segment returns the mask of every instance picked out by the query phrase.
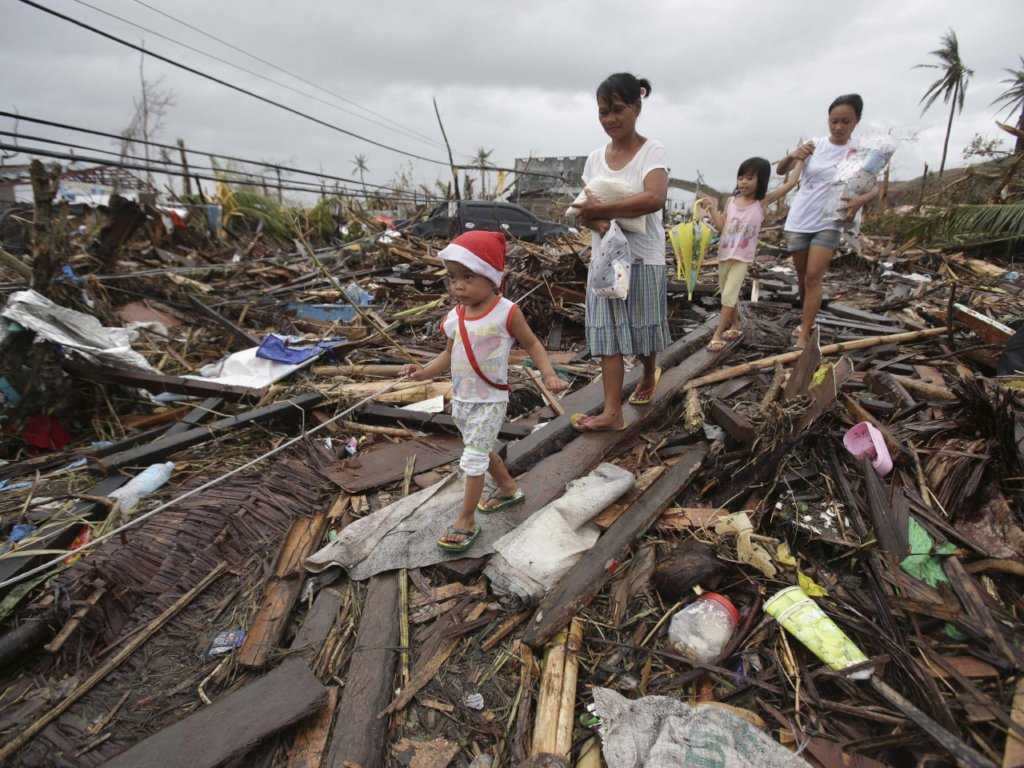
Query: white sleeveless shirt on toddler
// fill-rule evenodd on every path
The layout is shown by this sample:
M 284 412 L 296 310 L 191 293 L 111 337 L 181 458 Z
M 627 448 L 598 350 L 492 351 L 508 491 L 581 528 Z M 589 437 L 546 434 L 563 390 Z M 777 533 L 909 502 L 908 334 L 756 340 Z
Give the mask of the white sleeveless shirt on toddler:
M 489 309 L 480 315 L 464 317 L 466 332 L 477 363 L 482 373 L 491 381 L 498 384 L 508 384 L 508 363 L 513 340 L 510 325 L 512 312 L 518 305 L 502 296 L 497 296 Z M 454 307 L 441 322 L 441 328 L 446 337 L 452 338 L 451 371 L 454 399 L 465 402 L 480 403 L 509 401 L 508 390 L 497 389 L 481 379 L 470 364 L 463 341 L 460 337 L 458 307 Z

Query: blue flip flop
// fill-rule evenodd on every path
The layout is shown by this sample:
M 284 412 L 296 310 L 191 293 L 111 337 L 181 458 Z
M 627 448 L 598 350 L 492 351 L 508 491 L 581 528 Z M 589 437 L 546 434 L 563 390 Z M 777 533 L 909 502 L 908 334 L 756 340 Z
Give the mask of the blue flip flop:
M 459 553 L 468 550 L 478 536 L 481 530 L 479 525 L 475 525 L 473 529 L 468 529 L 458 528 L 454 526 L 448 526 L 444 536 L 455 535 L 459 535 L 467 537 L 464 541 L 456 543 L 447 542 L 443 537 L 436 542 L 438 547 L 448 552 Z
M 509 495 L 504 494 L 497 490 L 490 494 L 486 501 L 496 501 L 500 502 L 492 506 L 485 506 L 481 503 L 477 504 L 476 511 L 482 514 L 491 514 L 506 508 L 522 503 L 525 499 L 525 495 L 521 488 L 517 487 L 513 494 Z

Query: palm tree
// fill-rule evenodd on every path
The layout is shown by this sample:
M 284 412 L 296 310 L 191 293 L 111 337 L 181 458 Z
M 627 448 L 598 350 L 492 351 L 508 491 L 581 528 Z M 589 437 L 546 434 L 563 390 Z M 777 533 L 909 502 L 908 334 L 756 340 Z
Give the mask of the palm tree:
M 922 116 L 940 95 L 944 102 L 950 104 L 950 112 L 947 124 L 943 150 L 938 176 L 942 176 L 946 159 L 954 112 L 962 112 L 967 83 L 974 72 L 965 66 L 960 57 L 956 35 L 951 28 L 941 39 L 941 47 L 929 53 L 941 61 L 937 64 L 919 64 L 915 68 L 931 68 L 940 70 L 943 74 L 930 85 L 921 100 L 924 104 Z
M 364 174 L 368 171 L 367 160 L 364 154 L 355 155 L 353 171 L 358 172 L 365 199 L 367 195 Z
M 1007 68 L 1003 70 L 1011 76 L 1001 81 L 1009 86 L 998 98 L 993 101 L 992 105 L 1001 104 L 1006 107 L 1008 115 L 1019 108 L 1020 112 L 1017 123 L 1018 130 L 1024 132 L 1024 56 L 1020 56 L 1022 68 L 1018 69 Z M 1014 153 L 1018 154 L 1024 152 L 1024 136 L 1018 135 L 1016 141 Z
M 481 189 L 481 198 L 486 200 L 486 169 L 488 165 L 487 161 L 494 150 L 486 150 L 482 147 L 478 147 L 476 158 L 477 167 L 480 171 Z

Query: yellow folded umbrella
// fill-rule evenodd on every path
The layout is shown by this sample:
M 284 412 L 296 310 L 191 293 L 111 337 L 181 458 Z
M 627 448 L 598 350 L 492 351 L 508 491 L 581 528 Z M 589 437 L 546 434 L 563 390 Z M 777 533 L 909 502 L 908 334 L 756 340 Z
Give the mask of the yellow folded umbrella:
M 704 256 L 712 239 L 712 230 L 700 220 L 698 211 L 702 201 L 698 199 L 694 204 L 692 220 L 672 227 L 668 232 L 676 259 L 676 279 L 686 280 L 688 299 L 692 301 L 692 295 Z

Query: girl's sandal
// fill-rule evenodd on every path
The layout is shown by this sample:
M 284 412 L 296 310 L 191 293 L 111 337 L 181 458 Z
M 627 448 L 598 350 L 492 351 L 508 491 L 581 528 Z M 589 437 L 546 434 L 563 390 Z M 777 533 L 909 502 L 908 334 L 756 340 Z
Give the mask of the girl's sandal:
M 522 489 L 517 487 L 515 491 L 510 495 L 504 494 L 497 490 L 490 494 L 487 500 L 477 505 L 476 511 L 482 514 L 491 514 L 503 509 L 522 503 L 525 499 L 525 495 Z M 498 502 L 487 506 L 485 505 L 490 502 Z
M 727 343 L 723 340 L 712 340 L 707 344 L 706 348 L 708 352 L 714 353 L 721 352 L 725 347 Z
M 741 330 L 728 329 L 724 332 L 722 337 L 726 342 L 730 342 L 741 338 L 745 333 Z
M 443 550 L 453 553 L 460 553 L 468 550 L 477 538 L 481 530 L 479 525 L 475 525 L 473 529 L 465 529 L 452 526 L 448 526 L 443 537 L 437 541 L 437 546 Z M 451 536 L 462 536 L 464 540 L 457 542 L 452 542 L 447 539 Z

